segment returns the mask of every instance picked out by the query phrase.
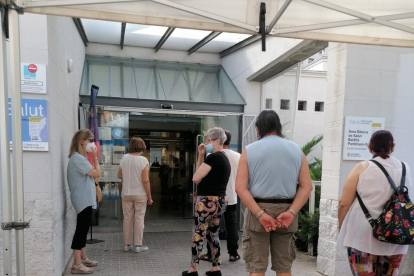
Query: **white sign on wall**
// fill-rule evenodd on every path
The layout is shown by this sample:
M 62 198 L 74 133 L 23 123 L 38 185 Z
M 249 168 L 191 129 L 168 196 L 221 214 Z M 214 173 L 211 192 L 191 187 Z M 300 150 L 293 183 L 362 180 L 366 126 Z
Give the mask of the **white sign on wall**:
M 383 130 L 385 125 L 385 118 L 362 117 L 358 117 L 347 116 L 345 119 L 344 137 L 343 150 L 343 160 L 368 160 L 372 158 L 372 155 L 369 151 L 367 147 L 369 143 L 371 137 L 373 133 L 379 130 Z
M 21 63 L 21 92 L 30 93 L 43 94 L 47 94 L 46 85 L 46 64 L 25 63 Z

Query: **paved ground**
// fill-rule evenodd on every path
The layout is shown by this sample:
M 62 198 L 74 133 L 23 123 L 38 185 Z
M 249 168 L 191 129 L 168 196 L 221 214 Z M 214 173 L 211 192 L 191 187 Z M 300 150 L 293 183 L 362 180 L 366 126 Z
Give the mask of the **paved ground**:
M 105 240 L 105 242 L 91 245 L 87 245 L 89 259 L 99 260 L 100 264 L 95 270 L 93 275 L 106 276 L 137 275 L 137 276 L 168 275 L 181 275 L 182 271 L 189 268 L 190 260 L 190 244 L 191 232 L 167 232 L 162 233 L 144 233 L 144 243 L 151 249 L 144 253 L 124 252 L 123 248 L 122 233 L 100 233 L 94 234 L 94 238 Z M 308 256 L 298 252 L 296 262 L 295 260 L 292 274 L 295 276 L 321 276 L 316 271 L 316 258 Z M 233 263 L 228 261 L 228 255 L 223 253 L 221 270 L 224 276 L 235 276 L 248 275 L 245 270 L 243 259 Z M 206 262 L 201 262 L 200 267 L 200 275 L 204 275 L 204 272 L 210 268 L 210 263 Z M 266 275 L 275 275 L 275 272 L 269 270 Z M 226 248 L 226 241 L 222 241 L 222 248 Z

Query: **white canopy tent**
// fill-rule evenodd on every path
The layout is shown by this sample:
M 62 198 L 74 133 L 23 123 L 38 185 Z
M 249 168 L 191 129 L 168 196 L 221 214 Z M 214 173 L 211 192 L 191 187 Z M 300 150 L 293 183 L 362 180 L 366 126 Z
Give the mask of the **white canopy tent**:
M 414 47 L 414 2 L 407 0 L 331 0 L 327 1 L 315 0 L 199 0 L 71 0 L 21 0 L 21 5 L 26 12 L 66 16 L 141 24 L 183 28 L 188 28 L 212 31 L 254 34 L 259 31 L 259 24 L 260 2 L 266 3 L 266 23 L 268 33 L 273 36 L 341 42 L 406 47 Z
M 0 0 L 1 7 L 8 6 L 8 19 L 10 68 L 6 67 L 5 31 L 1 27 L 0 46 L 0 126 L 0 152 L 2 192 L 3 232 L 3 275 L 12 275 L 12 261 L 11 230 L 16 229 L 16 253 L 17 275 L 24 275 L 23 231 L 27 224 L 24 219 L 23 196 L 23 177 L 22 156 L 20 74 L 19 27 L 18 13 L 32 13 L 140 24 L 212 31 L 217 32 L 242 33 L 252 35 L 259 35 L 259 22 L 262 3 L 266 3 L 265 26 L 261 33 L 265 35 L 303 39 L 390 46 L 403 47 L 414 47 L 414 1 L 409 0 L 287 0 L 120 0 Z M 13 163 L 10 167 L 8 108 L 7 73 L 10 74 L 12 92 L 13 150 Z M 12 216 L 11 190 L 12 186 L 14 190 L 13 195 L 14 211 Z M 13 172 L 13 185 L 10 184 L 11 172 Z

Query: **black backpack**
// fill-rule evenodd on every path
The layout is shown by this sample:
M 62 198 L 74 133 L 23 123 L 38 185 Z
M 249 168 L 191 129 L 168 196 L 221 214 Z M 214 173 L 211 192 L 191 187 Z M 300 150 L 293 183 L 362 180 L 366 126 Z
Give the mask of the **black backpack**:
M 383 166 L 378 162 L 374 160 L 370 161 L 374 163 L 383 171 L 394 191 L 394 193 L 385 205 L 382 212 L 378 218 L 374 220 L 367 209 L 358 193 L 356 195 L 363 211 L 373 230 L 373 236 L 378 240 L 384 242 L 403 245 L 404 244 L 414 244 L 414 206 L 411 201 L 408 194 L 408 189 L 405 185 L 406 168 L 403 162 L 402 165 L 402 174 L 401 185 L 397 188 L 395 184 Z

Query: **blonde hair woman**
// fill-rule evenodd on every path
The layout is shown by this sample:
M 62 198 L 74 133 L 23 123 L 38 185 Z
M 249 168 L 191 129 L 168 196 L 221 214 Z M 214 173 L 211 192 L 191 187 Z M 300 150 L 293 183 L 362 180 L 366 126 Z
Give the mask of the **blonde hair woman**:
M 123 180 L 122 191 L 122 203 L 124 219 L 123 225 L 124 245 L 124 252 L 133 249 L 132 242 L 134 238 L 135 253 L 147 251 L 148 247 L 142 245 L 144 226 L 144 220 L 147 204 L 152 205 L 152 199 L 150 190 L 149 171 L 149 164 L 147 158 L 141 156 L 146 149 L 146 145 L 142 139 L 137 137 L 132 138 L 128 147 L 129 153 L 123 156 L 118 173 L 118 178 Z
M 71 248 L 73 249 L 74 261 L 71 271 L 72 274 L 93 274 L 93 269 L 89 267 L 94 267 L 98 265 L 97 261 L 89 260 L 86 255 L 86 242 L 88 230 L 91 223 L 93 208 L 96 208 L 96 194 L 94 178 L 100 176 L 100 169 L 97 157 L 97 150 L 94 143 L 94 137 L 92 133 L 89 129 L 80 129 L 74 135 L 70 146 L 69 155 L 69 159 L 67 171 L 67 178 L 72 204 L 76 210 L 77 216 L 76 230 L 74 234 Z M 94 167 L 89 163 L 86 157 L 86 152 L 92 152 L 94 160 Z

